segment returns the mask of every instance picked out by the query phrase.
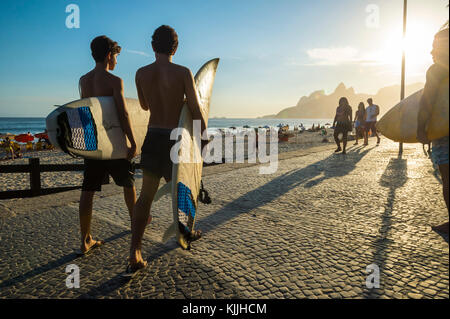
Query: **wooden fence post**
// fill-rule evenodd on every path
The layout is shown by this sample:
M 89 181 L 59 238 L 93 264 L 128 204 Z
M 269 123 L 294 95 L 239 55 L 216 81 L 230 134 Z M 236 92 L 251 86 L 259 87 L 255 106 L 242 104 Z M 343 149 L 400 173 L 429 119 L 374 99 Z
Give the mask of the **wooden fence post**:
M 39 158 L 30 158 L 29 160 L 30 174 L 30 180 L 31 196 L 39 196 L 41 192 L 40 170 Z

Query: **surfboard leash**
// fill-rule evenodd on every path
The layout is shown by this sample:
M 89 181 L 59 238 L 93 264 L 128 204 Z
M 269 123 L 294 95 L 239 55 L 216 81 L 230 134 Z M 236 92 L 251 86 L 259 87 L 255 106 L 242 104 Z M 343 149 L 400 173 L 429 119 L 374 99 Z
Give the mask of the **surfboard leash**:
M 204 188 L 203 182 L 201 179 L 201 185 L 198 198 L 199 201 L 204 204 L 209 204 L 211 203 L 211 199 L 208 192 Z

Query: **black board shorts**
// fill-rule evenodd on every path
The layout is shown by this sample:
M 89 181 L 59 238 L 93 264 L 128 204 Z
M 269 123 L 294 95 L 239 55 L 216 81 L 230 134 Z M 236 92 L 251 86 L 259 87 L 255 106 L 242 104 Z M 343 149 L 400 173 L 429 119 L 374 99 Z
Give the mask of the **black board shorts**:
M 374 121 L 369 121 L 371 122 L 366 122 L 365 128 L 366 132 L 372 131 L 372 133 L 375 133 L 377 131 L 376 128 L 376 123 L 378 122 Z
M 84 180 L 83 179 L 82 191 L 101 191 L 101 187 L 105 178 L 106 178 L 108 174 L 111 175 L 116 185 L 128 188 L 134 187 L 134 175 L 135 169 L 134 164 L 126 159 L 108 160 L 101 160 L 85 159 Z
M 146 135 L 141 151 L 141 167 L 143 170 L 151 173 L 159 178 L 164 177 L 166 181 L 170 181 L 172 176 L 172 168 L 173 164 L 170 155 L 170 150 L 176 141 L 170 139 L 170 134 L 173 129 L 157 128 L 149 128 Z

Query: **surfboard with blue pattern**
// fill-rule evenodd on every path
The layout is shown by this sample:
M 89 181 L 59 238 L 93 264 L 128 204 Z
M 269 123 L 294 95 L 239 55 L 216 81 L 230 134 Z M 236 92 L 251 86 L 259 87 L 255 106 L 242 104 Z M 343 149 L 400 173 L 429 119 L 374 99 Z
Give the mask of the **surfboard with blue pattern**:
M 181 182 L 177 183 L 177 192 L 178 214 L 178 218 L 179 222 L 183 225 L 189 234 L 193 229 L 196 213 L 196 202 L 193 197 L 191 190 L 186 185 Z
M 71 132 L 71 137 L 73 148 L 79 150 L 89 151 L 93 151 L 97 150 L 97 139 L 95 125 L 89 106 L 85 106 L 74 109 L 70 109 L 66 111 L 67 116 Z
M 202 176 L 203 160 L 201 154 L 201 144 L 194 135 L 194 124 L 191 112 L 186 102 L 181 109 L 179 120 L 178 127 L 183 132 L 179 137 L 178 142 L 179 148 L 178 153 L 180 161 L 174 162 L 172 168 L 172 179 L 171 183 L 173 215 L 173 222 L 163 235 L 163 241 L 167 240 L 171 234 L 175 234 L 178 242 L 183 249 L 190 249 L 192 237 L 196 233 L 194 229 L 198 212 L 198 200 Z M 209 112 L 211 95 L 219 59 L 213 59 L 204 64 L 196 74 L 194 78 L 201 114 L 207 127 Z

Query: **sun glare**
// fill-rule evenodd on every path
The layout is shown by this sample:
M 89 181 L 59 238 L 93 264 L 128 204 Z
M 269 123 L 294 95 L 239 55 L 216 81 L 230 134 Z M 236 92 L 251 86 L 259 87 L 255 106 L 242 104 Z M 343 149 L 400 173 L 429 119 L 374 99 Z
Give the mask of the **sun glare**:
M 405 52 L 406 62 L 409 67 L 409 71 L 414 71 L 419 72 L 424 71 L 424 68 L 432 63 L 431 52 L 434 35 L 438 30 L 434 30 L 433 28 L 423 24 L 418 24 L 410 23 L 407 27 L 406 37 L 404 39 L 401 31 L 391 35 L 386 42 L 385 46 L 380 55 L 379 59 L 381 63 L 391 65 L 399 65 L 401 61 L 403 49 Z

